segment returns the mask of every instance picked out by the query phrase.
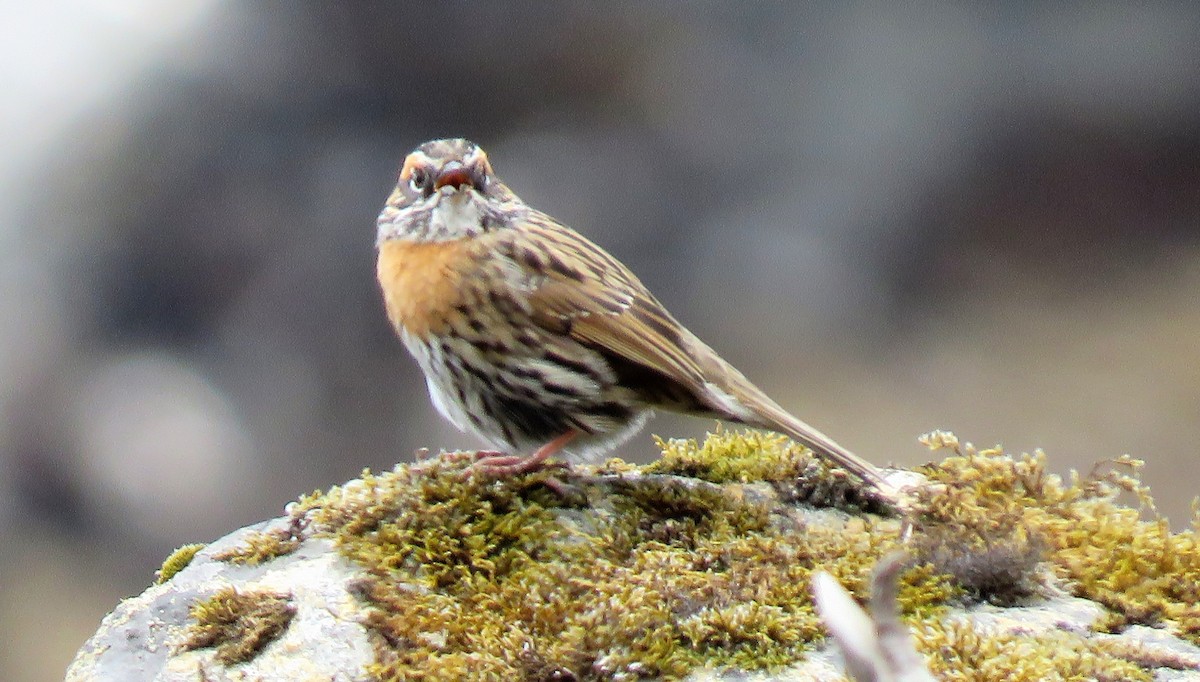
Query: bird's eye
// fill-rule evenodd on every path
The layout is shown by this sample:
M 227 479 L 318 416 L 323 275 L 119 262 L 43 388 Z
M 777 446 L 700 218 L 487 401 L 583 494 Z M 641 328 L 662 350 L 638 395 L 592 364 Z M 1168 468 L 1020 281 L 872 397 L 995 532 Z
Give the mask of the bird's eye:
M 429 174 L 423 169 L 417 168 L 412 170 L 409 183 L 411 188 L 417 192 L 423 192 L 425 189 L 429 179 Z

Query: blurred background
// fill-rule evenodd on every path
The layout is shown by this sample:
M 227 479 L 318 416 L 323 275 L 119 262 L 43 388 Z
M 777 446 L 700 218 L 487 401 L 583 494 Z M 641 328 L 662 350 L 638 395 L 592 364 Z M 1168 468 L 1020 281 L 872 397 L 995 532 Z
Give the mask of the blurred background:
M 416 368 L 385 321 L 374 278 L 374 222 L 406 152 L 431 137 L 468 136 L 487 149 L 499 174 L 522 198 L 589 235 L 628 263 L 684 322 L 793 411 L 873 461 L 914 465 L 932 458 L 915 439 L 935 427 L 1016 452 L 1042 447 L 1060 474 L 1126 453 L 1148 460 L 1145 476 L 1175 527 L 1186 528 L 1196 485 L 1200 415 L 1200 7 L 1193 4 L 1023 3 L 1008 5 L 550 3 L 243 3 L 224 0 L 64 0 L 2 4 L 0 233 L 0 680 L 57 680 L 75 651 L 120 598 L 142 591 L 170 549 L 276 515 L 297 495 L 412 458 L 413 450 L 476 446 L 435 416 Z M 655 453 L 649 434 L 701 436 L 713 423 L 661 417 L 620 453 L 643 461 Z

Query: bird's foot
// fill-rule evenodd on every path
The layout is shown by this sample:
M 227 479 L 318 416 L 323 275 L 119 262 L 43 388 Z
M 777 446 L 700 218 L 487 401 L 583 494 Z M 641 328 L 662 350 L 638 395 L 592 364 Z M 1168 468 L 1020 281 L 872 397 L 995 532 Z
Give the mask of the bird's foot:
M 475 476 L 489 480 L 499 480 L 522 474 L 532 473 L 553 469 L 569 469 L 569 464 L 561 461 L 548 461 L 531 456 L 525 457 L 495 453 L 489 453 L 479 458 L 462 473 L 464 478 Z M 538 483 L 544 485 L 560 499 L 573 499 L 580 494 L 577 488 L 554 475 L 548 475 L 538 479 Z
M 500 479 L 507 478 L 517 475 L 535 472 L 550 468 L 564 468 L 568 466 L 565 462 L 555 461 L 547 461 L 548 455 L 539 457 L 537 452 L 528 456 L 512 455 L 491 451 L 481 451 L 475 454 L 474 461 L 465 472 L 466 476 L 477 475 L 492 479 Z
M 551 468 L 568 468 L 565 462 L 551 462 L 547 460 L 562 450 L 565 445 L 579 435 L 577 431 L 568 431 L 526 456 L 507 454 L 494 451 L 482 451 L 475 453 L 474 462 L 464 471 L 464 476 L 478 475 L 489 479 L 502 479 L 522 474 L 531 473 Z M 570 486 L 552 476 L 545 479 L 545 484 L 560 495 L 570 494 Z

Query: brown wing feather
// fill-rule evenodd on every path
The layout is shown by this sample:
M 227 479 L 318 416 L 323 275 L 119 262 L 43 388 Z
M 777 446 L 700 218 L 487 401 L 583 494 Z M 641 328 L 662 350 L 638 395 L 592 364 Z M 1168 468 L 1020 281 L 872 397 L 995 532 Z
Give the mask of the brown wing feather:
M 516 258 L 544 274 L 529 299 L 535 322 L 545 328 L 566 334 L 616 360 L 632 364 L 625 371 L 648 370 L 647 380 L 637 387 L 654 395 L 666 379 L 679 385 L 670 394 L 688 393 L 686 404 L 661 406 L 764 426 L 774 426 L 733 412 L 713 399 L 710 384 L 740 399 L 752 410 L 784 411 L 739 372 L 682 325 L 668 311 L 624 264 L 579 234 L 545 216 L 532 214 L 527 233 L 536 238 L 522 243 L 525 252 Z
M 540 240 L 550 241 L 548 252 L 552 252 L 559 261 L 556 267 L 542 268 L 545 277 L 529 298 L 535 322 L 545 328 L 565 332 L 578 341 L 646 368 L 682 384 L 694 393 L 703 385 L 706 373 L 687 349 L 685 338 L 691 336 L 670 314 L 627 267 L 579 234 L 544 219 L 531 221 L 530 228 Z

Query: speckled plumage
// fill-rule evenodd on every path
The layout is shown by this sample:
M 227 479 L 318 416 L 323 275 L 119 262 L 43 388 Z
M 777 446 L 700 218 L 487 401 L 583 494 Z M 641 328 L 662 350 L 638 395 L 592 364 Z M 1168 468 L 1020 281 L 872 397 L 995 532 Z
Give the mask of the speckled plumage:
M 630 270 L 598 246 L 546 214 L 529 207 L 497 179 L 484 152 L 467 140 L 453 139 L 428 142 L 409 155 L 378 222 L 378 276 L 390 320 L 424 372 L 432 399 L 439 412 L 461 429 L 476 433 L 492 446 L 510 454 L 541 448 L 529 458 L 496 455 L 493 470 L 501 474 L 530 468 L 560 450 L 578 458 L 604 453 L 636 432 L 655 409 L 723 419 L 782 432 L 879 488 L 887 488 L 880 471 L 781 408 L 671 316 Z

